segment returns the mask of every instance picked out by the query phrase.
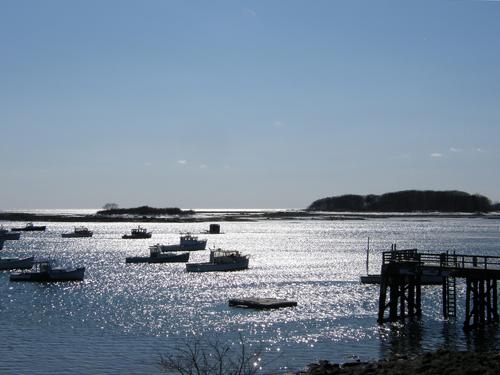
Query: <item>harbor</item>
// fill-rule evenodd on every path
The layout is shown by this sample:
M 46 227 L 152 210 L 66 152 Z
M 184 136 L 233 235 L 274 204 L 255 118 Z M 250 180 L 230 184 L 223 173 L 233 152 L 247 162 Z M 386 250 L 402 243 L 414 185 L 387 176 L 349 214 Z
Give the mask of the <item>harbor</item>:
M 209 248 L 235 249 L 250 256 L 250 267 L 244 271 L 195 273 L 186 272 L 185 263 L 125 264 L 125 257 L 149 255 L 148 246 L 177 243 L 181 232 L 202 233 L 209 227 L 207 223 L 149 223 L 140 225 L 152 233 L 152 238 L 130 241 L 121 239 L 138 223 L 99 223 L 85 224 L 94 234 L 92 238 L 62 238 L 60 234 L 70 232 L 82 223 L 35 223 L 48 226 L 45 232 L 25 232 L 19 241 L 5 241 L 1 256 L 8 257 L 34 256 L 38 259 L 56 259 L 63 265 L 85 265 L 85 279 L 80 282 L 58 283 L 11 283 L 7 271 L 0 273 L 1 335 L 10 339 L 0 344 L 0 355 L 11 359 L 0 364 L 0 373 L 17 370 L 27 374 L 58 373 L 58 362 L 50 359 L 49 350 L 57 349 L 65 359 L 66 367 L 81 366 L 88 357 L 93 358 L 83 372 L 110 374 L 129 371 L 156 374 L 159 355 L 196 338 L 222 338 L 227 342 L 239 342 L 237 332 L 241 332 L 249 345 L 264 347 L 263 361 L 269 361 L 267 369 L 278 373 L 301 368 L 309 363 L 322 359 L 343 363 L 358 358 L 363 361 L 387 358 L 396 353 L 410 355 L 444 347 L 459 350 L 494 348 L 500 336 L 498 326 L 485 324 L 483 329 L 463 331 L 466 312 L 466 280 L 456 279 L 456 318 L 443 318 L 442 286 L 423 285 L 421 289 L 421 319 L 405 319 L 394 324 L 377 322 L 381 286 L 360 284 L 359 277 L 366 273 L 366 238 L 370 236 L 370 272 L 381 272 L 384 253 L 396 242 L 401 249 L 417 248 L 419 252 L 493 256 L 499 252 L 500 235 L 498 221 L 489 219 L 430 218 L 426 219 L 389 219 L 383 218 L 358 221 L 292 220 L 244 222 L 223 222 L 221 234 L 200 234 L 207 239 L 207 250 L 190 252 L 189 262 L 202 263 L 209 259 Z M 296 301 L 298 306 L 273 309 L 244 309 L 228 306 L 228 300 L 246 297 Z M 21 353 L 31 356 L 43 371 L 38 371 L 21 359 Z M 45 348 L 33 343 L 42 340 L 50 344 Z M 3 222 L 7 229 L 20 223 Z

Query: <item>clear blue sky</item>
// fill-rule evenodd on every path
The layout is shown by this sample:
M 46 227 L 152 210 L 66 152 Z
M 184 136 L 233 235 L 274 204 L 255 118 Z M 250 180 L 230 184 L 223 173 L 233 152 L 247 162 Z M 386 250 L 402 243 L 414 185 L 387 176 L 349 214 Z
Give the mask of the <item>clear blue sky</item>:
M 367 194 L 409 189 L 456 189 L 500 199 L 500 1 L 272 1 L 87 1 L 0 1 L 0 208 L 94 208 L 113 201 L 123 207 L 143 204 L 186 207 L 304 207 L 317 198 L 348 193 Z

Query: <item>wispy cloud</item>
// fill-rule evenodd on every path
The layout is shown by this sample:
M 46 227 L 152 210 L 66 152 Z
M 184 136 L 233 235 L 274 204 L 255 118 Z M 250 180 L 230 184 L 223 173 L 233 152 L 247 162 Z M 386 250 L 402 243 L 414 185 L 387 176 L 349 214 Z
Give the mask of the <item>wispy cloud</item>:
M 205 164 L 201 164 L 200 167 L 201 169 L 205 169 L 209 167 Z
M 435 153 L 431 153 L 430 156 L 432 158 L 439 158 L 443 157 L 443 154 L 441 153 L 437 153 L 437 152 Z
M 144 161 L 144 166 L 148 167 L 152 166 L 152 163 L 148 161 L 146 161 L 145 163 Z
M 256 11 L 250 8 L 244 8 L 243 11 L 248 15 L 253 16 L 251 17 L 256 17 L 257 15 Z
M 481 148 L 476 148 L 476 151 L 480 153 L 483 153 L 487 151 Z
M 450 147 L 449 151 L 450 150 L 452 152 L 458 153 L 463 151 L 462 149 L 453 147 Z
M 273 126 L 277 128 L 282 128 L 286 126 L 286 124 L 282 121 L 276 120 L 275 122 L 274 120 Z
M 187 160 L 181 159 L 182 160 L 177 160 L 177 163 L 181 165 L 185 165 L 187 164 Z

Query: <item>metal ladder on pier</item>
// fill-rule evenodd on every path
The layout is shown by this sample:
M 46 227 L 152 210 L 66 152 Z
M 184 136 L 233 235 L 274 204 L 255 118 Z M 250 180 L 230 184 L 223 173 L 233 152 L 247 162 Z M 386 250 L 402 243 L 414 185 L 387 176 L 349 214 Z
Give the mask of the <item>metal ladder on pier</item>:
M 448 276 L 443 280 L 444 284 L 443 286 L 445 290 L 444 296 L 445 294 L 446 301 L 444 305 L 444 316 L 447 318 L 456 317 L 456 278 L 453 276 Z

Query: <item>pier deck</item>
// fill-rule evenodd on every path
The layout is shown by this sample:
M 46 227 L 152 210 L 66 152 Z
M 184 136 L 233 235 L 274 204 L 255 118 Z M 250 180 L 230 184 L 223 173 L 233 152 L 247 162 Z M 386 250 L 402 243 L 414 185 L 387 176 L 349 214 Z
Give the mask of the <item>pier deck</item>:
M 490 322 L 499 322 L 497 290 L 497 281 L 500 277 L 500 256 L 490 256 L 466 255 L 443 253 L 420 253 L 415 249 L 393 251 L 383 252 L 383 259 L 380 286 L 378 321 L 381 322 L 402 320 L 408 317 L 421 317 L 421 288 L 423 284 L 423 279 L 429 275 L 440 278 L 442 287 L 443 316 L 447 318 L 456 316 L 456 278 L 465 279 L 466 287 L 466 315 L 464 323 L 464 329 L 474 328 Z

